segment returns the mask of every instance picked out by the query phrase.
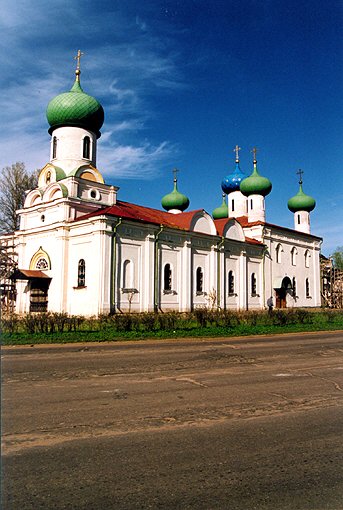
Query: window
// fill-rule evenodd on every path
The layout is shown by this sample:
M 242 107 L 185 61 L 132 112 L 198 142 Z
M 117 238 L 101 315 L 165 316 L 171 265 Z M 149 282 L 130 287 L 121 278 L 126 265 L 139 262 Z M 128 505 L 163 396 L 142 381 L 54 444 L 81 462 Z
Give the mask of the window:
M 56 136 L 53 137 L 52 150 L 52 159 L 55 159 L 57 156 L 57 140 Z
M 234 295 L 235 290 L 234 289 L 234 274 L 232 270 L 230 270 L 228 274 L 228 291 L 229 295 Z
M 294 267 L 296 264 L 296 259 L 297 251 L 295 247 L 293 247 L 291 251 L 291 263 Z
M 133 262 L 129 260 L 125 260 L 123 264 L 123 288 L 126 289 L 133 288 Z
M 252 273 L 251 276 L 251 294 L 252 296 L 256 296 L 257 294 L 256 290 L 257 288 L 257 282 L 255 273 Z
M 85 285 L 85 261 L 84 259 L 80 259 L 78 263 L 78 277 L 77 286 L 80 287 L 84 287 Z
M 202 293 L 203 291 L 203 272 L 201 267 L 198 267 L 196 271 L 196 292 L 198 293 Z
M 306 294 L 306 298 L 310 298 L 310 289 L 309 280 L 310 279 L 306 278 L 305 283 Z
M 233 198 L 231 203 L 232 205 L 232 210 L 234 213 L 235 208 L 234 210 L 234 201 Z
M 296 293 L 297 293 L 296 283 L 296 279 L 297 278 L 293 277 L 292 282 L 292 294 L 293 298 L 296 298 L 297 297 Z
M 250 199 L 250 207 L 252 211 L 253 208 L 253 199 Z
M 307 269 L 310 265 L 310 254 L 309 250 L 306 250 L 305 253 L 304 257 L 305 259 L 305 267 L 307 267 Z
M 297 221 L 299 225 L 301 222 L 300 218 L 300 214 L 297 215 Z
M 171 291 L 172 289 L 172 272 L 170 264 L 166 264 L 164 267 L 164 291 Z
M 276 261 L 277 263 L 281 263 L 281 256 L 282 248 L 281 244 L 278 244 L 276 248 Z
M 83 139 L 83 157 L 87 159 L 90 159 L 90 138 L 91 137 L 87 136 Z
M 46 174 L 46 176 L 45 180 L 46 184 L 49 184 L 51 181 L 51 173 L 49 170 Z
M 42 257 L 38 259 L 35 266 L 37 270 L 45 270 L 49 269 L 49 264 L 47 260 L 44 258 Z

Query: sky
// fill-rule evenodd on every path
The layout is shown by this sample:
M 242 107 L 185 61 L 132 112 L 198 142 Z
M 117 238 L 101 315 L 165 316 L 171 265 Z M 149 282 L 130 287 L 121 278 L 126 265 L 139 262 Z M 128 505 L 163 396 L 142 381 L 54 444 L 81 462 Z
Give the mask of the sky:
M 258 172 L 271 180 L 274 189 L 266 199 L 267 221 L 293 229 L 293 214 L 287 209 L 287 200 L 298 192 L 298 168 L 303 170 L 304 192 L 314 197 L 318 203 L 311 215 L 311 232 L 324 238 L 322 252 L 327 256 L 343 243 L 343 125 L 342 121 L 343 49 L 342 34 L 343 0 L 135 0 L 52 0 L 2 0 L 0 14 L 0 88 L 1 128 L 0 147 L 0 169 L 19 161 L 24 162 L 28 170 L 40 169 L 49 161 L 50 139 L 45 112 L 49 101 L 58 94 L 70 90 L 74 80 L 75 56 L 79 48 L 84 54 L 81 60 L 81 84 L 84 91 L 98 99 L 104 107 L 105 119 L 98 145 L 97 167 L 107 183 L 120 186 L 118 199 L 160 209 L 161 197 L 173 189 L 173 168 L 179 168 L 178 188 L 191 199 L 190 210 L 203 208 L 210 213 L 221 204 L 221 180 L 234 169 L 236 143 L 240 146 L 241 169 L 248 175 L 252 172 L 252 148 L 257 146 Z

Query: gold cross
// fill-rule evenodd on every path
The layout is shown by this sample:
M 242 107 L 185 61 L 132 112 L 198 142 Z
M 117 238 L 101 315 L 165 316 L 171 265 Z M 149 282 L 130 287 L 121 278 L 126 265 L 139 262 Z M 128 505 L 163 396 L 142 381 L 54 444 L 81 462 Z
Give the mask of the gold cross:
M 76 68 L 79 72 L 80 70 L 80 64 L 81 56 L 85 55 L 84 54 L 84 53 L 80 51 L 82 50 L 78 50 L 77 54 L 74 58 L 76 61 L 77 59 L 77 66 Z
M 304 173 L 300 168 L 296 173 L 298 176 L 299 174 L 299 184 L 302 184 L 303 180 L 302 182 L 302 174 Z
M 241 150 L 241 146 L 240 148 L 238 145 L 236 145 L 234 151 L 236 154 L 236 162 L 239 162 L 239 151 Z
M 177 180 L 177 173 L 180 171 L 176 168 L 173 169 L 174 178 L 174 182 L 178 181 Z
M 255 147 L 250 151 L 253 153 L 254 157 L 254 162 L 258 161 L 257 160 L 256 157 L 258 149 Z

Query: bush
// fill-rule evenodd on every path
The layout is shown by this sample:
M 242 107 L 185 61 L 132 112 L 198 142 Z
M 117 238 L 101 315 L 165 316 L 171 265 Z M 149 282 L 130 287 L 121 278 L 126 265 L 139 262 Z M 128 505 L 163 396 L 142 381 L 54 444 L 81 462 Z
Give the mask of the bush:
M 164 312 L 166 313 L 161 313 L 157 315 L 157 319 L 159 326 L 160 330 L 168 331 L 175 330 L 177 321 L 179 316 L 180 315 L 176 312 Z
M 156 326 L 156 316 L 157 314 L 153 312 L 145 312 L 140 315 L 139 318 L 140 323 L 145 331 L 151 331 L 155 330 Z

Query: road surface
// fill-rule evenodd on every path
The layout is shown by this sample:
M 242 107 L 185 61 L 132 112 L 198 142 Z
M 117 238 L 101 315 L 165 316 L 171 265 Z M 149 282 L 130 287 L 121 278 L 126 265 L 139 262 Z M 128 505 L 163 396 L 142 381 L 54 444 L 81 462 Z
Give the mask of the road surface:
M 3 510 L 95 509 L 213 509 L 248 510 L 252 509 L 343 510 L 343 333 L 335 332 L 263 337 L 155 341 L 4 348 L 2 352 L 2 391 L 3 472 L 2 505 Z

